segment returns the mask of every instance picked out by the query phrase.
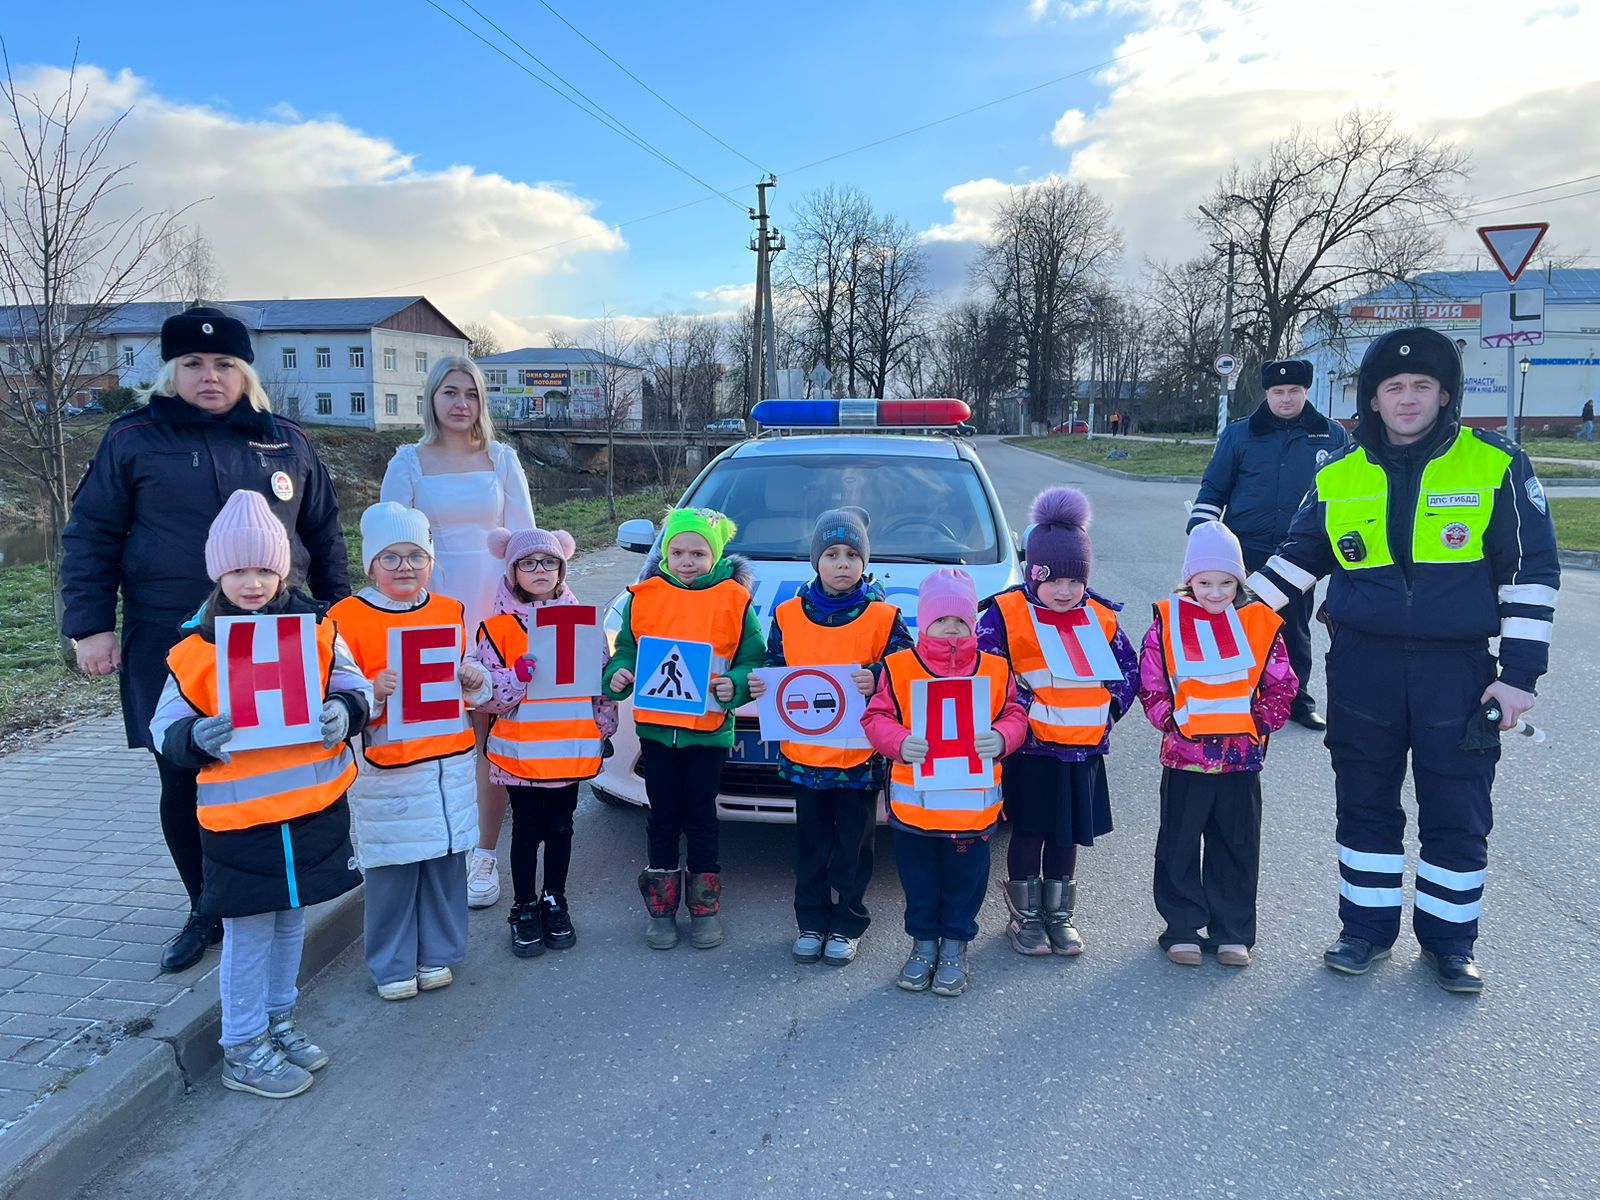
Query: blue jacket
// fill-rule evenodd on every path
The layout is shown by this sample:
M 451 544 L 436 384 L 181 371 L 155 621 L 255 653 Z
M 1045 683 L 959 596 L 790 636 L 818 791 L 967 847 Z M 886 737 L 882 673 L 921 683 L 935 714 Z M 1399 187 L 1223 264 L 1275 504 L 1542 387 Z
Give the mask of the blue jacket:
M 254 409 L 244 400 L 223 416 L 212 416 L 178 398 L 160 396 L 112 422 L 77 486 L 63 540 L 63 634 L 77 638 L 115 629 L 117 591 L 122 593 L 125 622 L 154 622 L 170 629 L 196 610 L 212 589 L 203 558 L 209 525 L 235 489 L 259 490 L 288 530 L 291 544 L 291 587 L 307 583 L 317 599 L 330 602 L 349 593 L 348 567 L 333 482 L 298 424 Z
M 1285 428 L 1264 401 L 1249 418 L 1233 422 L 1225 428 L 1206 470 L 1187 528 L 1209 520 L 1220 520 L 1235 533 L 1244 548 L 1263 558 L 1281 543 L 1304 496 L 1311 489 L 1318 467 L 1347 443 L 1346 431 L 1307 404 L 1299 416 Z

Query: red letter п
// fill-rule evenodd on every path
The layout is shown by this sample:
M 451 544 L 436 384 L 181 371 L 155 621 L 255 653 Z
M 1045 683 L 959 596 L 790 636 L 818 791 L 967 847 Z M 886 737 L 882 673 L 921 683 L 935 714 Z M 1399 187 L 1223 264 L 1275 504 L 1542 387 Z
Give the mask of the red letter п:
M 401 661 L 398 672 L 401 688 L 401 717 L 405 724 L 452 720 L 460 715 L 460 705 L 456 699 L 425 700 L 422 689 L 428 684 L 447 683 L 454 678 L 456 667 L 453 661 L 424 661 L 422 656 L 425 651 L 448 647 L 453 651 L 456 643 L 454 630 L 447 628 L 404 629 L 400 635 Z
M 973 688 L 969 678 L 930 679 L 926 701 L 927 708 L 926 737 L 930 748 L 920 768 L 922 775 L 932 775 L 934 759 L 964 757 L 968 759 L 968 770 L 972 773 L 980 772 L 984 767 L 975 750 L 975 716 L 973 710 Z M 954 730 L 946 730 L 944 726 L 945 701 L 954 701 Z
M 261 724 L 256 702 L 258 693 L 277 691 L 281 696 L 284 719 L 289 726 L 305 725 L 310 721 L 309 697 L 306 692 L 299 635 L 300 623 L 294 616 L 273 619 L 270 626 L 277 638 L 277 660 L 270 662 L 257 662 L 254 657 L 256 625 L 241 624 L 230 626 L 227 650 L 229 670 L 229 710 L 236 728 L 250 728 Z
M 1072 665 L 1080 678 L 1087 678 L 1092 670 L 1075 632 L 1077 628 L 1087 625 L 1091 616 L 1085 608 L 1080 607 L 1063 612 L 1035 609 L 1039 620 L 1055 629 Z
M 575 657 L 576 629 L 580 626 L 591 626 L 595 624 L 595 609 L 587 606 L 547 606 L 535 609 L 535 621 L 538 628 L 555 627 L 557 635 L 555 681 L 556 685 L 570 685 L 576 680 L 576 666 Z

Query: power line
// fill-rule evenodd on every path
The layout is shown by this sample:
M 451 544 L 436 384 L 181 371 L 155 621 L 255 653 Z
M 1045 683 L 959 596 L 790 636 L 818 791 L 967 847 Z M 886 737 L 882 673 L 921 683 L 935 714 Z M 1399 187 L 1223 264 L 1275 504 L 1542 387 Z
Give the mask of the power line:
M 462 4 L 504 37 L 528 58 L 545 70 L 582 101 L 565 94 L 549 81 L 523 63 L 519 62 L 502 48 L 433 0 L 423 0 L 428 4 L 516 67 L 566 101 L 617 134 L 706 189 L 711 195 L 721 198 L 737 209 L 743 208 L 686 167 L 652 145 L 541 60 L 467 0 L 461 0 Z
M 541 5 L 564 24 L 575 34 L 625 74 L 637 84 L 684 120 L 728 151 L 766 175 L 771 174 L 768 169 L 731 145 L 684 112 L 635 74 L 577 27 L 546 0 L 540 0 Z

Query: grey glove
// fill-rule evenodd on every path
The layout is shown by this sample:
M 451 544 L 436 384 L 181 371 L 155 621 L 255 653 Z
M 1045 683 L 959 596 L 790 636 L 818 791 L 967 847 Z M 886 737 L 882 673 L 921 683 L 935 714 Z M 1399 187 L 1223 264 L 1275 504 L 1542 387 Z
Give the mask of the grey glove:
M 229 715 L 196 718 L 190 730 L 190 737 L 193 744 L 198 750 L 223 763 L 231 762 L 231 757 L 224 748 L 235 728 Z
M 998 758 L 1004 750 L 1004 743 L 1002 735 L 997 731 L 991 729 L 974 736 L 974 749 L 979 757 L 986 760 Z
M 323 748 L 330 749 L 348 737 L 350 720 L 347 707 L 340 701 L 329 699 L 323 705 L 320 712 L 320 721 Z

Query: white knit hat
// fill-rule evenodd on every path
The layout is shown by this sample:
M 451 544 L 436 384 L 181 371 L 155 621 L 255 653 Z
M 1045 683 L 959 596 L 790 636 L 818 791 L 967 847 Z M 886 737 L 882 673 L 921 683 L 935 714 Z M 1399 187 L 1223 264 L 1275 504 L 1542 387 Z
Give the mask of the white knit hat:
M 360 518 L 360 530 L 362 541 L 362 561 L 369 574 L 373 560 L 390 547 L 402 543 L 413 543 L 433 555 L 434 549 L 427 515 L 418 509 L 410 508 L 393 501 L 376 503 L 366 509 Z

